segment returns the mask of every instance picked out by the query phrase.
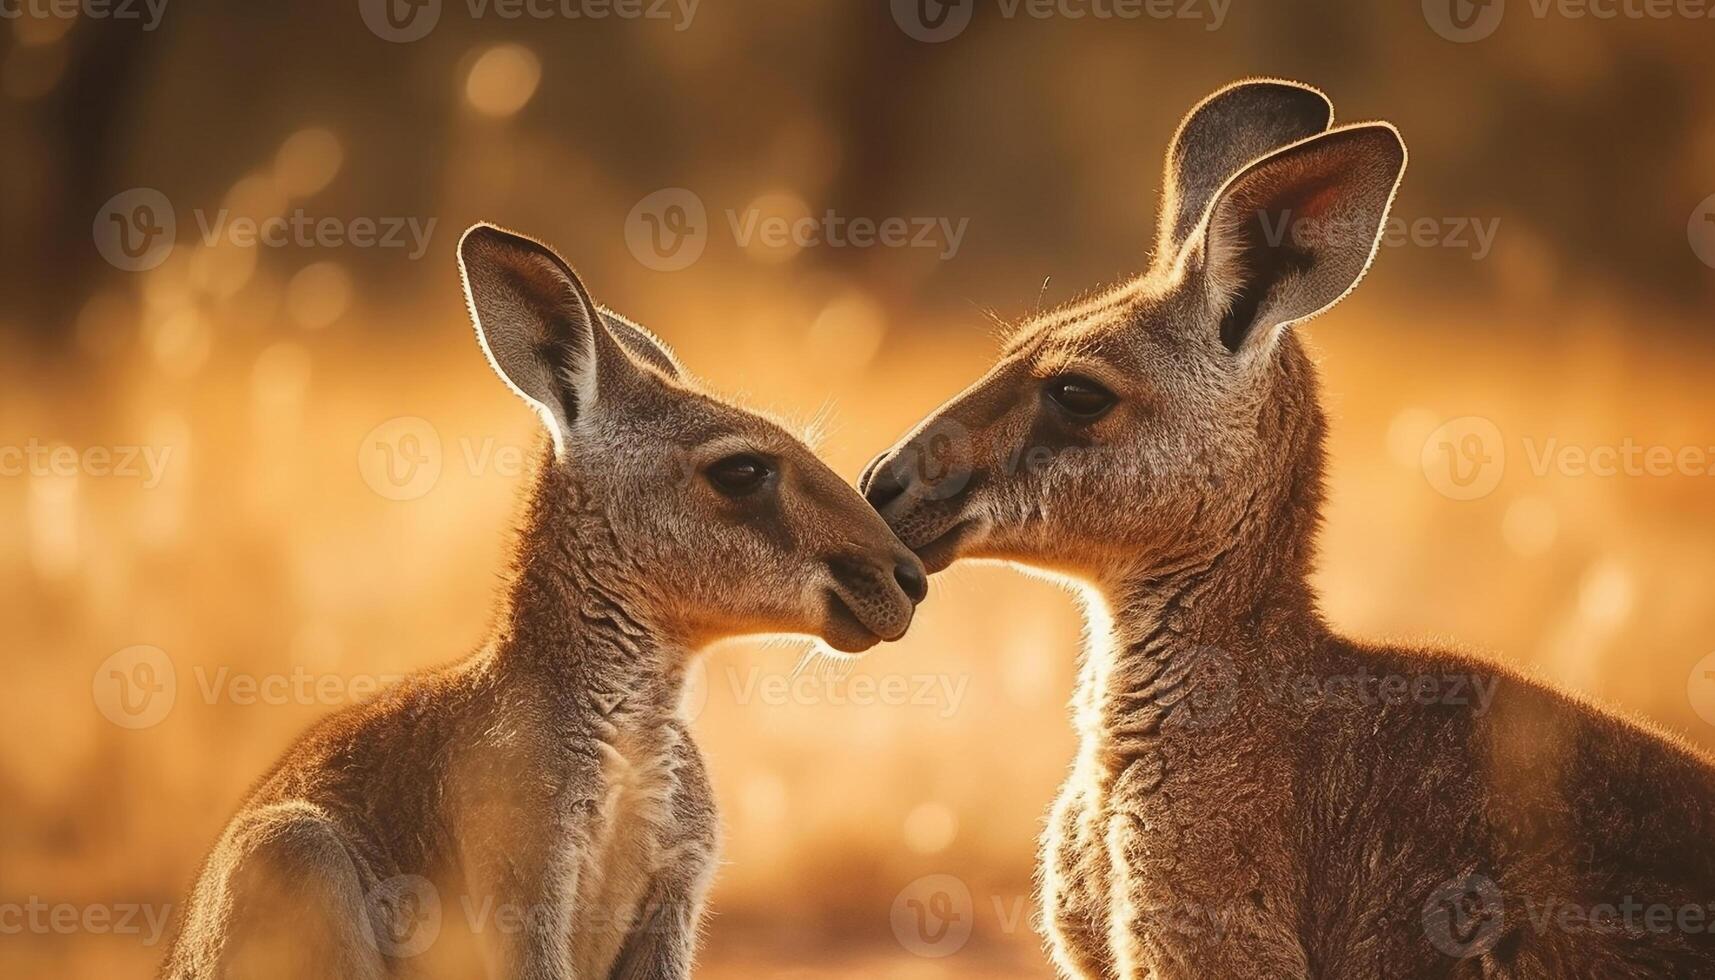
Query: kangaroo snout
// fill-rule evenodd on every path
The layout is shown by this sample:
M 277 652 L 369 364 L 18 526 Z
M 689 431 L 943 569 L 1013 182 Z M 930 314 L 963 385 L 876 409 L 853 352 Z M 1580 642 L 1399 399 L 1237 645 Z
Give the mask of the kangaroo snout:
M 972 468 L 967 460 L 953 460 L 918 436 L 873 458 L 859 479 L 859 490 L 931 575 L 943 569 L 958 557 L 960 545 L 967 539 L 974 524 L 967 516 L 970 492 L 983 482 L 982 473 Z
M 872 507 L 885 516 L 885 509 L 907 490 L 907 481 L 897 474 L 894 467 L 884 465 L 897 451 L 893 449 L 888 449 L 878 454 L 867 464 L 858 481 L 858 488 Z
M 863 652 L 881 641 L 892 641 L 901 638 L 910 626 L 916 606 L 927 595 L 927 574 L 920 560 L 912 552 L 896 547 L 879 562 L 874 556 L 849 555 L 831 558 L 827 563 L 832 584 L 825 597 L 827 623 L 823 631 L 825 638 L 835 649 L 849 653 Z

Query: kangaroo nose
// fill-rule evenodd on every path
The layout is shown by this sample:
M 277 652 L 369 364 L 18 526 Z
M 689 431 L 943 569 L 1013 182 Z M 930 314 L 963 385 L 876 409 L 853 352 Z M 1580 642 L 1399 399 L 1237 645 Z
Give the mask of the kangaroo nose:
M 894 578 L 913 603 L 919 603 L 926 597 L 928 585 L 926 576 L 920 564 L 914 558 L 909 562 L 901 562 L 895 566 Z
M 875 458 L 869 465 L 860 479 L 860 487 L 872 507 L 880 511 L 888 504 L 905 492 L 906 484 L 895 472 L 899 467 L 891 464 L 888 453 L 883 453 Z

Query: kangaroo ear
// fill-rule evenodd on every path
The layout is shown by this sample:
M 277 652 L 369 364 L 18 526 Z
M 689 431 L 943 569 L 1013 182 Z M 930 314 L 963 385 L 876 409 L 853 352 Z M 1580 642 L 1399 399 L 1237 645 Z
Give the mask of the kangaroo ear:
M 609 332 L 631 356 L 655 369 L 671 379 L 680 380 L 686 376 L 672 349 L 651 331 L 619 315 L 603 309 L 600 313 L 603 322 Z
M 468 229 L 459 242 L 458 255 L 467 299 L 480 343 L 492 366 L 509 385 L 543 414 L 558 447 L 580 414 L 596 402 L 599 374 L 625 370 L 627 359 L 604 324 L 601 313 L 572 269 L 552 250 L 538 242 L 487 224 L 477 224 Z
M 1327 130 L 1332 120 L 1332 104 L 1324 94 L 1309 86 L 1285 80 L 1257 79 L 1234 83 L 1210 95 L 1190 111 L 1180 125 L 1167 155 L 1164 191 L 1155 260 L 1158 267 L 1169 267 L 1201 220 L 1216 192 L 1245 165 L 1278 149 Z
M 1202 279 L 1212 315 L 1218 319 L 1220 340 L 1230 352 L 1272 340 L 1285 325 L 1314 316 L 1339 301 L 1363 277 L 1380 243 L 1385 222 L 1408 160 L 1405 145 L 1392 125 L 1377 123 L 1340 128 L 1280 150 L 1246 167 L 1217 194 L 1202 232 Z

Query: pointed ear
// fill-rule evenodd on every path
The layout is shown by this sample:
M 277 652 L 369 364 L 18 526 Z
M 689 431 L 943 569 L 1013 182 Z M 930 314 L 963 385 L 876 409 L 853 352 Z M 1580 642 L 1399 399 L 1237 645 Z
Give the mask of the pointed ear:
M 603 323 L 611 334 L 631 356 L 675 380 L 683 380 L 686 376 L 673 351 L 666 343 L 646 328 L 610 311 L 602 310 L 601 315 Z
M 558 446 L 580 416 L 597 398 L 599 374 L 625 371 L 628 360 L 604 324 L 601 313 L 572 269 L 552 250 L 538 242 L 487 224 L 476 224 L 465 232 L 457 250 L 467 298 L 480 343 L 493 368 L 514 390 L 542 413 Z
M 1258 160 L 1233 178 L 1217 195 L 1201 234 L 1200 275 L 1210 310 L 1218 322 L 1220 339 L 1229 352 L 1270 343 L 1284 325 L 1314 316 L 1339 301 L 1363 277 L 1379 245 L 1388 213 L 1407 164 L 1407 150 L 1396 129 L 1383 122 L 1341 128 L 1306 140 Z
M 1333 106 L 1320 90 L 1295 82 L 1272 79 L 1256 79 L 1235 83 L 1212 94 L 1192 109 L 1181 123 L 1168 152 L 1155 262 L 1160 269 L 1171 266 L 1205 213 L 1216 192 L 1237 172 L 1259 157 L 1326 130 L 1332 121 Z

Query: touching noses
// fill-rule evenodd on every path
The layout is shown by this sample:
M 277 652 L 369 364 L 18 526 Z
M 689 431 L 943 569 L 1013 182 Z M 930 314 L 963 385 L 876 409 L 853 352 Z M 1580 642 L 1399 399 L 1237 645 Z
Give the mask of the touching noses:
M 921 563 L 914 555 L 910 555 L 899 560 L 894 569 L 894 578 L 906 595 L 914 604 L 921 603 L 926 596 L 928 587 L 927 578 Z
M 886 516 L 886 507 L 905 493 L 908 484 L 897 472 L 901 467 L 883 464 L 894 454 L 894 450 L 887 450 L 877 455 L 866 467 L 859 479 L 859 488 L 874 510 Z
M 868 464 L 859 479 L 859 489 L 873 508 L 886 517 L 885 507 L 904 493 L 906 486 L 895 474 L 896 467 L 882 465 L 892 451 L 880 453 Z M 928 586 L 927 577 L 922 564 L 915 554 L 909 552 L 897 562 L 894 571 L 895 580 L 913 603 L 919 603 L 926 597 Z

